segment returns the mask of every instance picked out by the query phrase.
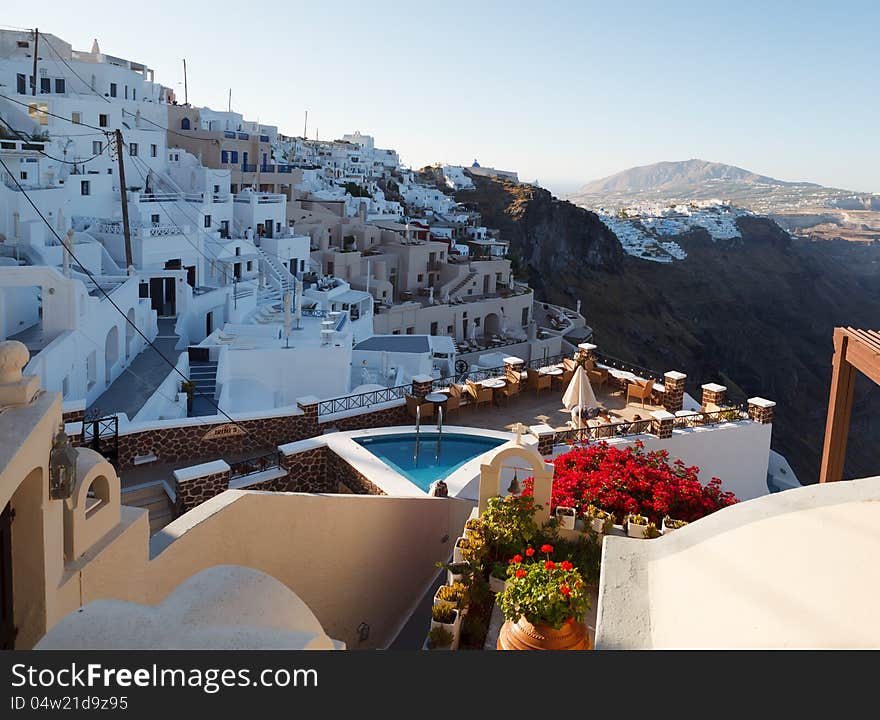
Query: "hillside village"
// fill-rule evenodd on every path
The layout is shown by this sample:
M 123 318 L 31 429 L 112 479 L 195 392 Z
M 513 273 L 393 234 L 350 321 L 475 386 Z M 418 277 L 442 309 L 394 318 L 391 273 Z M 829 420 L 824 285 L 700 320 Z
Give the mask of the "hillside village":
M 688 254 L 671 238 L 702 226 L 714 239 L 735 239 L 747 211 L 719 202 L 642 206 L 591 216 L 508 171 L 474 163 L 412 169 L 390 148 L 358 130 L 328 141 L 296 136 L 237 112 L 190 105 L 141 61 L 104 53 L 97 39 L 86 52 L 49 32 L 0 30 L 0 562 L 0 649 L 31 649 L 559 649 L 780 645 L 798 631 L 795 619 L 747 604 L 736 628 L 681 620 L 682 612 L 734 597 L 804 554 L 785 529 L 801 536 L 830 507 L 848 503 L 863 515 L 870 482 L 830 497 L 802 487 L 786 458 L 771 450 L 776 400 L 735 391 L 735 381 L 677 366 L 649 368 L 608 355 L 590 326 L 590 296 L 551 303 L 541 296 L 527 253 L 553 263 L 563 284 L 589 264 L 622 267 L 623 253 L 660 264 L 684 260 Z M 541 637 L 511 598 L 523 577 L 542 570 L 560 573 L 559 605 Z M 499 196 L 524 191 L 513 213 L 466 201 L 489 181 Z M 805 595 L 810 579 L 793 571 L 784 577 L 783 610 Z M 561 490 L 553 481 L 582 470 L 587 458 L 597 463 L 593 498 L 582 476 Z M 669 584 L 649 612 L 629 602 L 627 592 L 649 599 L 649 577 Z M 701 553 L 742 567 L 735 581 L 720 582 Z M 676 570 L 653 550 L 677 549 L 691 561 Z M 845 641 L 864 640 L 858 618 L 838 632 Z M 847 556 L 846 566 L 867 562 L 876 541 Z M 818 540 L 807 549 L 830 566 L 832 550 Z M 618 326 L 613 343 L 637 342 L 640 334 Z M 569 238 L 556 237 L 566 221 L 584 224 Z M 801 644 L 833 645 L 837 637 L 809 636 Z M 873 347 L 876 338 L 853 330 L 850 336 Z M 842 470 L 843 457 L 834 456 L 829 474 Z

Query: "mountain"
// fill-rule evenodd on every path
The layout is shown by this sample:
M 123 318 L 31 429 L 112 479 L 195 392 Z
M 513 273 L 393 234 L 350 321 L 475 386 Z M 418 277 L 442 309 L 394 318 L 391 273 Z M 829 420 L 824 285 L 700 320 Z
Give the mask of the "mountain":
M 830 383 L 833 327 L 840 325 L 875 328 L 880 312 L 880 245 L 833 241 L 816 243 L 791 236 L 769 218 L 747 215 L 735 218 L 739 236 L 716 240 L 702 227 L 671 237 L 687 251 L 684 260 L 666 264 L 647 262 L 621 252 L 619 240 L 595 213 L 560 200 L 540 188 L 475 177 L 476 190 L 456 196 L 482 211 L 484 224 L 498 228 L 511 243 L 511 253 L 520 273 L 534 287 L 537 299 L 572 306 L 582 299 L 582 310 L 603 352 L 662 372 L 678 368 L 688 374 L 687 390 L 697 398 L 703 382 L 725 383 L 734 399 L 761 396 L 777 401 L 772 447 L 785 454 L 803 483 L 817 481 Z M 847 477 L 876 472 L 880 427 L 871 418 L 880 412 L 880 390 L 866 382 L 857 386 L 847 456 Z
M 685 161 L 656 163 L 651 165 L 635 167 L 586 184 L 569 199 L 575 200 L 581 196 L 604 197 L 613 195 L 634 196 L 654 195 L 658 198 L 696 199 L 695 194 L 715 193 L 715 197 L 720 191 L 726 197 L 730 191 L 740 189 L 747 190 L 757 187 L 797 186 L 817 188 L 821 186 L 811 183 L 792 183 L 757 174 L 735 166 L 695 159 Z
M 696 159 L 675 162 L 664 162 L 632 168 L 589 183 L 567 198 L 582 207 L 612 210 L 635 207 L 651 211 L 658 205 L 716 200 L 721 200 L 757 213 L 768 215 L 790 232 L 808 239 L 840 239 L 868 242 L 880 240 L 880 194 L 826 187 L 815 183 L 783 181 L 734 166 Z

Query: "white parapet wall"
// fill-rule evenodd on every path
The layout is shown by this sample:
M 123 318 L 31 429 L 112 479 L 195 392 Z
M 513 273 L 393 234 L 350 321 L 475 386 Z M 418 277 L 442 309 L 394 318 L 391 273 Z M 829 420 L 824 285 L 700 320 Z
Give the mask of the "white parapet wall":
M 596 649 L 880 649 L 880 625 L 876 620 L 876 599 L 880 584 L 875 562 L 880 552 L 880 477 L 801 487 L 730 506 L 658 539 L 644 540 L 608 536 L 604 539 L 598 607 Z

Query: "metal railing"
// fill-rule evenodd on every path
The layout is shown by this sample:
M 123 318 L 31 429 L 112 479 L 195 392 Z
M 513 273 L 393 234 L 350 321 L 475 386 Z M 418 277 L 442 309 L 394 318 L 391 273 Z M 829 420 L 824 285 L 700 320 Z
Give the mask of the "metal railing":
M 319 401 L 318 412 L 319 416 L 356 409 L 368 409 L 374 405 L 404 399 L 412 385 L 402 385 L 351 395 Z
M 276 166 L 273 164 L 260 165 L 260 173 L 274 173 L 276 170 Z
M 692 414 L 682 415 L 677 415 L 673 423 L 673 428 L 689 428 L 707 426 L 728 422 L 737 422 L 750 418 L 746 404 L 723 407 L 716 411 L 693 411 Z
M 651 419 L 633 421 L 622 421 L 611 423 L 606 423 L 592 427 L 587 427 L 554 432 L 554 444 L 576 444 L 599 440 L 650 433 L 655 421 Z
M 281 455 L 276 449 L 267 453 L 235 462 L 230 464 L 230 480 L 241 478 L 271 469 L 280 467 Z
M 599 352 L 595 352 L 595 357 L 597 362 L 609 368 L 630 372 L 639 377 L 646 379 L 651 379 L 662 384 L 664 379 L 663 374 L 655 370 L 622 360 Z
M 243 163 L 242 162 L 241 167 L 242 172 L 256 172 L 256 164 L 251 164 Z

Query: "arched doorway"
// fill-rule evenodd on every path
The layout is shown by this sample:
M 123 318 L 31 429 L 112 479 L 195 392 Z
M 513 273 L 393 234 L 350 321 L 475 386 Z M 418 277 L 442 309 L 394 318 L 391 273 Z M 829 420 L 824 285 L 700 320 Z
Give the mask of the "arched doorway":
M 127 314 L 127 319 L 125 331 L 125 354 L 126 360 L 130 359 L 132 353 L 132 349 L 135 332 L 135 313 L 134 308 L 130 308 Z
M 484 331 L 485 335 L 493 335 L 498 334 L 500 327 L 500 319 L 498 313 L 490 313 L 485 316 L 484 323 Z
M 184 130 L 190 130 L 191 128 L 190 122 L 189 118 L 185 117 L 181 119 L 181 129 Z
M 118 328 L 115 324 L 107 334 L 105 342 L 105 382 L 109 385 L 112 381 L 112 371 L 119 358 L 119 349 Z

